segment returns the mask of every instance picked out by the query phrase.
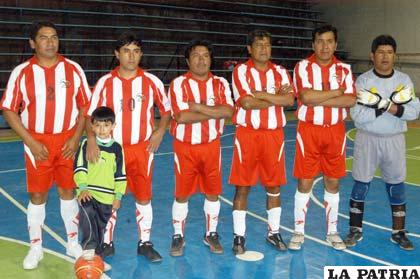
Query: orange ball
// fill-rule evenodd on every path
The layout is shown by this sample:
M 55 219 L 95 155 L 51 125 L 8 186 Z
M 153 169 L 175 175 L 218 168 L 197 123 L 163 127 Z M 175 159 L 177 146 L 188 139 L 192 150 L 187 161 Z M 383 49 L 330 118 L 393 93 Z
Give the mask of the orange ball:
M 104 270 L 104 263 L 101 257 L 97 255 L 96 254 L 92 260 L 87 260 L 82 257 L 80 257 L 76 260 L 74 268 L 75 270 L 76 277 L 79 279 L 99 279 L 101 276 Z

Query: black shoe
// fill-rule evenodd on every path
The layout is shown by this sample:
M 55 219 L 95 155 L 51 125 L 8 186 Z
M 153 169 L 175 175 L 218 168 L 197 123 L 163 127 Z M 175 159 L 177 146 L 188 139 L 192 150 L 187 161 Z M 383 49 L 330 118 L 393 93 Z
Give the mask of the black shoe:
M 352 247 L 356 245 L 357 243 L 363 239 L 363 235 L 361 229 L 362 228 L 354 227 L 350 227 L 350 228 L 349 232 L 344 241 L 345 245 L 348 247 Z
M 149 241 L 143 242 L 139 241 L 138 243 L 137 254 L 145 256 L 150 262 L 158 262 L 162 260 L 162 258 L 158 252 L 153 248 L 153 244 Z
M 172 240 L 170 252 L 170 255 L 175 257 L 177 256 L 181 256 L 183 255 L 183 251 L 185 244 L 184 237 L 179 234 L 175 234 L 174 236 L 173 234 Z
M 245 237 L 237 235 L 235 235 L 234 238 L 233 245 L 232 249 L 235 255 L 241 254 L 245 253 Z
M 210 251 L 213 253 L 219 254 L 223 253 L 223 248 L 219 240 L 219 237 L 217 232 L 209 232 L 211 233 L 207 236 L 205 233 L 203 243 L 210 247 Z
M 113 256 L 115 253 L 115 248 L 113 243 L 112 240 L 109 244 L 105 243 L 102 244 L 101 251 L 102 249 L 101 255 L 102 257 Z
M 266 237 L 266 241 L 272 245 L 278 250 L 282 251 L 286 251 L 288 250 L 287 246 L 282 239 L 281 234 L 279 233 L 275 233 L 277 234 L 270 235 Z
M 398 244 L 401 249 L 408 250 L 414 250 L 414 248 L 413 244 L 407 237 L 407 232 L 406 230 L 402 230 L 392 234 L 390 239 L 392 243 Z

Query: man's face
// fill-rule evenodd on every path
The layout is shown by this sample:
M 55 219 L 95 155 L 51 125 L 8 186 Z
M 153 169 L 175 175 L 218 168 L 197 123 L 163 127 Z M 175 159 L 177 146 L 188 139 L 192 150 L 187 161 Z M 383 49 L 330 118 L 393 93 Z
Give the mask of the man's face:
M 41 58 L 51 59 L 55 58 L 58 52 L 59 44 L 59 39 L 57 33 L 55 29 L 50 27 L 41 27 L 38 32 L 34 40 L 30 39 L 30 44 L 31 48 L 35 50 L 36 55 Z
M 206 76 L 210 72 L 211 62 L 211 56 L 209 51 L 207 47 L 198 45 L 191 50 L 187 63 L 189 67 L 189 69 L 194 75 L 201 76 Z
M 106 139 L 110 137 L 113 129 L 114 129 L 115 125 L 115 123 L 113 124 L 112 122 L 108 121 L 97 121 L 95 120 L 92 124 L 92 129 L 95 135 L 101 139 Z
M 254 41 L 251 46 L 247 46 L 248 51 L 253 61 L 259 63 L 267 63 L 271 58 L 271 52 L 272 48 L 269 37 L 257 37 Z
M 321 34 L 317 34 L 316 33 L 314 42 L 312 43 L 312 47 L 314 51 L 317 62 L 321 64 L 328 64 L 330 63 L 335 51 L 337 47 L 337 43 L 335 39 L 334 34 L 332 31 L 328 31 Z
M 133 43 L 131 43 L 121 47 L 118 51 L 116 50 L 114 51 L 115 55 L 119 61 L 120 65 L 121 68 L 128 71 L 133 71 L 137 69 L 143 53 L 142 52 L 140 47 Z
M 395 58 L 395 53 L 393 47 L 390 45 L 379 45 L 375 52 L 370 54 L 370 57 L 374 65 L 374 67 L 379 73 L 384 74 L 389 74 L 391 73 L 394 66 Z

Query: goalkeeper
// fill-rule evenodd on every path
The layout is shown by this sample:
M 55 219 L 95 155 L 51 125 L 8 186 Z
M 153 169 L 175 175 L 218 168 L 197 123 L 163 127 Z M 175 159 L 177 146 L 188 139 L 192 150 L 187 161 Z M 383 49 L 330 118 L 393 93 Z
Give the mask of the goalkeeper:
M 407 250 L 413 250 L 414 246 L 408 238 L 405 227 L 406 204 L 404 183 L 406 176 L 405 135 L 407 128 L 406 121 L 417 119 L 420 111 L 420 103 L 414 92 L 412 82 L 408 75 L 393 69 L 396 55 L 396 42 L 390 35 L 381 35 L 373 40 L 371 48 L 370 58 L 373 62 L 374 68 L 360 75 L 356 80 L 357 98 L 357 105 L 351 109 L 350 113 L 357 129 L 354 145 L 353 175 L 354 183 L 350 199 L 350 228 L 349 233 L 344 242 L 349 247 L 354 246 L 363 238 L 362 229 L 364 202 L 376 169 L 379 166 L 389 199 L 392 212 L 392 232 L 390 240 L 401 248 Z

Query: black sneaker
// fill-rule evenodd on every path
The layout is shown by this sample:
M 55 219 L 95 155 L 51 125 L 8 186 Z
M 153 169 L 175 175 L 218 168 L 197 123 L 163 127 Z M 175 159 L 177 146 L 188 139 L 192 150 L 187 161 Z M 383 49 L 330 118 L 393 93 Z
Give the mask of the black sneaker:
M 398 244 L 401 249 L 408 250 L 414 250 L 414 248 L 413 244 L 407 237 L 407 232 L 406 230 L 402 230 L 392 234 L 390 239 L 392 243 Z
M 348 247 L 352 247 L 356 245 L 357 243 L 363 239 L 363 235 L 361 229 L 357 227 L 350 227 L 350 228 L 349 232 L 344 241 L 345 245 Z
M 245 237 L 237 235 L 234 235 L 234 238 L 233 245 L 232 249 L 235 255 L 241 254 L 245 253 Z
M 211 252 L 214 253 L 219 254 L 223 253 L 223 248 L 219 240 L 219 237 L 217 232 L 210 232 L 210 233 L 207 237 L 206 233 L 204 236 L 204 240 L 203 240 L 205 245 L 209 246 Z
M 287 251 L 287 246 L 282 239 L 281 234 L 279 233 L 275 233 L 277 234 L 273 234 L 266 237 L 266 241 L 272 245 L 278 250 L 283 251 Z
M 175 234 L 174 236 L 173 234 L 172 240 L 170 252 L 170 255 L 175 257 L 177 256 L 181 256 L 183 255 L 183 251 L 185 244 L 184 237 L 179 234 Z
M 138 243 L 137 254 L 145 256 L 150 262 L 158 262 L 162 260 L 162 258 L 158 252 L 153 248 L 153 244 L 149 241 L 143 242 L 139 241 Z
M 109 244 L 107 243 L 103 243 L 101 248 L 102 252 L 102 254 L 101 252 L 102 257 L 113 256 L 115 253 L 115 248 L 113 243 L 112 240 Z

